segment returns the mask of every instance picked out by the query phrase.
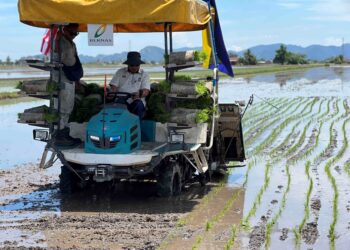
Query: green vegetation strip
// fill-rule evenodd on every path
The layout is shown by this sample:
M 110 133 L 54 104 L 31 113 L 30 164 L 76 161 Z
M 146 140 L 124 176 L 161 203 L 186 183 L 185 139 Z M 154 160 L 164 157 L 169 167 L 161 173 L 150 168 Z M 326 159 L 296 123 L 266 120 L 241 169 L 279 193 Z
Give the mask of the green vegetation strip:
M 304 70 L 310 69 L 311 68 L 322 67 L 326 66 L 323 64 L 310 64 L 306 65 L 279 65 L 263 66 L 259 66 L 240 68 L 233 68 L 236 77 L 239 76 L 250 76 L 260 74 L 271 73 L 284 72 Z M 211 76 L 213 75 L 212 70 L 208 70 L 204 69 L 205 70 L 184 70 L 181 72 L 192 77 L 198 77 L 202 78 L 203 77 Z M 150 73 L 150 78 L 156 78 L 163 77 L 166 75 L 162 72 L 154 72 Z M 220 72 L 219 74 L 221 79 L 222 78 L 228 78 L 228 76 Z
M 306 196 L 306 200 L 304 206 L 304 215 L 302 220 L 298 227 L 293 229 L 295 239 L 295 243 L 298 247 L 300 244 L 302 230 L 304 227 L 304 226 L 310 215 L 310 207 L 309 209 L 310 203 L 310 199 L 313 188 L 313 181 L 310 175 L 310 170 L 311 162 L 309 161 L 307 161 L 305 165 L 305 171 L 309 184 L 308 190 Z
M 291 175 L 289 169 L 289 165 L 286 165 L 285 169 L 287 176 L 287 186 L 282 198 L 281 204 L 278 211 L 272 219 L 266 226 L 266 230 L 265 239 L 266 239 L 265 244 L 265 249 L 269 249 L 270 245 L 271 237 L 271 232 L 273 227 L 276 223 L 282 214 L 285 208 L 287 199 L 287 195 L 290 190 L 291 179 Z
M 3 92 L 1 93 L 0 94 L 0 100 L 7 99 L 12 99 L 22 97 L 24 96 L 17 92 Z

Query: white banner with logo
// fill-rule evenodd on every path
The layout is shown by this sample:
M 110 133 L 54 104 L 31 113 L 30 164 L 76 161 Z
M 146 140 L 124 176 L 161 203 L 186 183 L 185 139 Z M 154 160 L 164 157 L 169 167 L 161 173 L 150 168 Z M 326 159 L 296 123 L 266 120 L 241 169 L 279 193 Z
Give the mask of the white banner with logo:
M 88 45 L 91 46 L 113 46 L 113 25 L 111 24 L 88 24 Z

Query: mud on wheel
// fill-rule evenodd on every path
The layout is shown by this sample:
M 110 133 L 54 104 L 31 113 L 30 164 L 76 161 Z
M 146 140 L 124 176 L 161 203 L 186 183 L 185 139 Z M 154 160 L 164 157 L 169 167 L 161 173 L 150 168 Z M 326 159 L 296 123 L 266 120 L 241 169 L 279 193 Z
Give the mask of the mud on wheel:
M 161 166 L 160 165 L 159 174 L 157 180 L 157 195 L 160 197 L 164 197 L 177 196 L 181 194 L 182 184 L 180 167 L 178 162 L 174 160 L 169 159 L 164 161 L 163 162 Z

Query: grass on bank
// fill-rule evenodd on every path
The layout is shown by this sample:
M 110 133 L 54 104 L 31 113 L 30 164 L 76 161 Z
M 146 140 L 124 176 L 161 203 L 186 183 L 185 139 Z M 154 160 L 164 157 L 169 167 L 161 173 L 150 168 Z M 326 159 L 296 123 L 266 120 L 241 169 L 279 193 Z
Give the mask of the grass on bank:
M 22 97 L 23 97 L 23 95 L 17 92 L 3 92 L 1 93 L 0 94 L 0 100 L 9 99 L 17 98 Z

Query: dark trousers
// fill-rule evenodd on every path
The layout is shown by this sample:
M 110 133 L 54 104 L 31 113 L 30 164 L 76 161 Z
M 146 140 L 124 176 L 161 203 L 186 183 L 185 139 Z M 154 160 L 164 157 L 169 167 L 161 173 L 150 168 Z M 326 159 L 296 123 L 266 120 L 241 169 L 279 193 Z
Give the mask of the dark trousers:
M 144 105 L 142 101 L 143 100 L 136 99 L 138 100 L 134 100 L 131 104 L 126 105 L 128 106 L 129 113 L 130 112 L 138 116 L 139 116 L 140 120 L 141 121 L 145 114 L 145 110 L 146 110 Z

